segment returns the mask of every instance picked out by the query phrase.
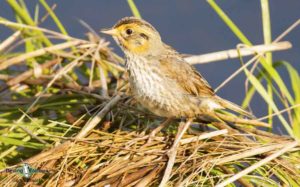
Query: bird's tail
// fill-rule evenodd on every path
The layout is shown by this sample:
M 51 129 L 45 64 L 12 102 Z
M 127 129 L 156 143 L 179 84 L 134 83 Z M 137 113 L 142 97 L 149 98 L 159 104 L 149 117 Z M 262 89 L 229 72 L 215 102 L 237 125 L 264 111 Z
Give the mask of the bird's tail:
M 216 98 L 219 104 L 220 105 L 226 109 L 231 110 L 237 113 L 247 117 L 251 119 L 255 119 L 256 117 L 254 115 L 247 111 L 243 109 L 239 106 L 227 100 L 221 98 L 217 96 L 216 97 Z

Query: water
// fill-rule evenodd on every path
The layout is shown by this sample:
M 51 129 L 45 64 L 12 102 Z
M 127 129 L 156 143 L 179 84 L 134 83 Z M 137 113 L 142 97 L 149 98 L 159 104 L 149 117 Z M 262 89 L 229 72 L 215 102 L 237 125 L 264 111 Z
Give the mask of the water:
M 172 46 L 180 52 L 190 54 L 200 54 L 212 52 L 220 50 L 235 48 L 239 41 L 222 21 L 206 1 L 196 0 L 184 1 L 180 0 L 172 1 L 163 1 L 159 0 L 145 1 L 136 1 L 137 5 L 141 13 L 142 17 L 155 26 L 160 33 L 164 42 Z M 79 19 L 83 20 L 97 31 L 103 28 L 111 27 L 116 21 L 123 17 L 132 15 L 126 1 L 92 0 L 85 1 L 79 0 L 47 0 L 50 5 L 54 3 L 58 4 L 55 12 L 68 31 L 70 35 L 77 37 L 84 37 L 86 30 L 79 22 Z M 246 0 L 232 0 L 228 1 L 216 1 L 240 28 L 253 44 L 259 44 L 263 43 L 260 1 Z M 280 34 L 290 25 L 300 18 L 300 1 L 289 0 L 285 1 L 279 0 L 272 0 L 270 3 L 271 17 L 272 21 L 273 39 Z M 225 60 L 227 61 L 195 66 L 206 79 L 214 89 L 238 68 L 240 63 L 236 60 Z M 287 51 L 278 52 L 274 53 L 274 60 L 285 60 L 289 62 L 300 71 L 300 44 L 299 40 L 300 32 L 300 28 L 297 28 L 284 39 L 293 42 L 293 48 Z M 245 95 L 244 88 L 245 75 L 241 74 L 233 80 L 218 92 L 219 95 L 240 105 Z M 258 117 L 266 114 L 266 106 L 260 96 L 256 95 L 254 100 L 251 105 L 254 113 Z M 12 12 L 4 0 L 0 4 L 1 9 L 0 16 L 13 20 L 14 18 Z M 0 40 L 4 39 L 10 35 L 10 32 L 2 26 L 0 26 Z M 57 29 L 49 18 L 42 26 L 51 29 Z M 37 0 L 26 1 L 29 10 L 33 11 Z M 288 74 L 283 70 L 279 71 L 290 89 Z M 122 55 L 120 50 L 113 41 L 112 44 L 118 54 Z

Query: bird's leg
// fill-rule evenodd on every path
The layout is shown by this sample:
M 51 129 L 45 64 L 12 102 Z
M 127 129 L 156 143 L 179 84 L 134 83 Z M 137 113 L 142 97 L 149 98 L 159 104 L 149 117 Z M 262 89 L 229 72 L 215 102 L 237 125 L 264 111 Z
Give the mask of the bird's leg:
M 150 134 L 149 133 L 149 137 L 148 140 L 146 144 L 150 144 L 152 140 L 156 135 L 158 133 L 165 127 L 174 119 L 172 118 L 167 118 L 165 121 L 160 124 L 159 125 L 159 126 L 152 130 Z
M 169 158 L 166 169 L 165 170 L 163 178 L 159 186 L 159 187 L 163 187 L 166 186 L 167 183 L 171 174 L 172 169 L 175 162 L 177 151 L 177 149 L 184 134 L 187 130 L 191 124 L 193 120 L 191 117 L 186 123 L 182 122 L 179 125 L 178 129 L 174 142 L 172 146 L 167 153 Z
M 175 148 L 177 148 L 182 137 L 187 130 L 191 124 L 191 121 L 192 123 L 193 119 L 188 119 L 188 121 L 186 122 L 180 122 L 176 136 L 173 144 L 170 150 L 170 151 Z

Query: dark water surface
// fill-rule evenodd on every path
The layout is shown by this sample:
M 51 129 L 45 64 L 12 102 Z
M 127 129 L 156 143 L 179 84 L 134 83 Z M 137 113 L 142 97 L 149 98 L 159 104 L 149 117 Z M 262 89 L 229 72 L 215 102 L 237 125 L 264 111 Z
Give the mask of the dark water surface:
M 233 48 L 240 42 L 222 21 L 205 0 L 189 0 L 185 1 L 179 0 L 136 0 L 136 3 L 141 13 L 142 17 L 155 26 L 160 33 L 164 42 L 172 46 L 180 52 L 190 54 L 200 54 Z M 132 15 L 126 0 L 46 0 L 51 5 L 56 2 L 57 6 L 55 12 L 65 26 L 70 35 L 77 37 L 85 37 L 86 29 L 79 23 L 79 19 L 83 20 L 97 31 L 103 28 L 111 27 L 116 21 L 123 17 Z M 263 43 L 262 26 L 260 0 L 219 0 L 218 3 L 239 27 L 254 45 Z M 300 1 L 292 0 L 271 0 L 270 2 L 273 36 L 275 38 L 300 17 Z M 240 67 L 238 60 L 225 60 L 227 61 L 195 66 L 215 89 L 224 80 Z M 284 39 L 292 42 L 293 46 L 291 50 L 274 53 L 274 61 L 281 60 L 285 60 L 289 62 L 300 71 L 300 26 L 293 31 Z M 245 95 L 244 86 L 245 77 L 242 73 L 218 92 L 219 95 L 240 105 Z M 266 114 L 266 107 L 263 100 L 257 95 L 252 103 L 253 113 L 259 116 Z M 14 20 L 12 12 L 4 0 L 0 0 L 0 16 Z M 10 31 L 0 25 L 0 39 L 1 41 L 10 35 Z M 41 26 L 52 29 L 57 29 L 50 18 Z M 33 12 L 37 0 L 25 0 L 29 9 Z M 282 69 L 281 74 L 289 87 L 289 75 Z M 113 46 L 118 53 L 122 54 L 119 48 L 112 42 Z

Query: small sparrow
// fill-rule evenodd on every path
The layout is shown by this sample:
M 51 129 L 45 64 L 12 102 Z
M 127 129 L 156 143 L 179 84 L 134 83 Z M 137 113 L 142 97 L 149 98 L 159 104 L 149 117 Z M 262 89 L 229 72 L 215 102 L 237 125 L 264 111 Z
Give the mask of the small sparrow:
M 159 33 L 153 26 L 144 20 L 132 17 L 125 17 L 118 22 L 110 29 L 101 32 L 111 35 L 126 55 L 126 67 L 129 73 L 129 80 L 135 98 L 146 108 L 158 116 L 173 118 L 193 118 L 209 114 L 220 109 L 228 109 L 248 117 L 254 116 L 231 102 L 217 96 L 214 91 L 208 83 L 196 69 L 185 61 L 183 57 L 175 50 L 163 42 Z

